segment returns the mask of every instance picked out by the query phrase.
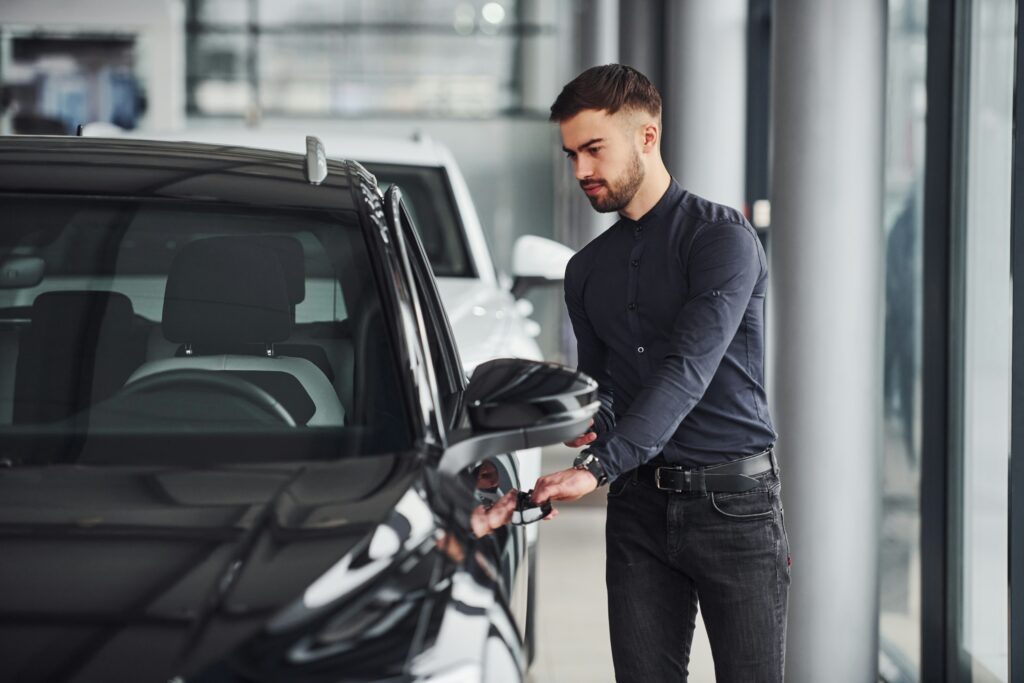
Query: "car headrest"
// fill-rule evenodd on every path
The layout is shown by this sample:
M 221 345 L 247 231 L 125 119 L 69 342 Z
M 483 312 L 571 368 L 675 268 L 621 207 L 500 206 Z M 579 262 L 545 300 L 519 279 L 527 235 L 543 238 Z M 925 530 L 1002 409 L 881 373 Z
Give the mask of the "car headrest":
M 134 312 L 130 299 L 122 293 L 103 291 L 52 291 L 42 293 L 34 299 L 31 312 L 32 329 L 44 334 L 51 329 L 55 338 L 72 338 L 88 327 L 104 334 L 125 335 L 130 333 Z
M 286 277 L 281 259 L 275 249 L 257 240 L 218 237 L 198 240 L 185 245 L 172 262 L 165 291 L 162 326 L 164 335 L 169 341 L 188 344 L 271 343 L 286 339 L 291 332 L 292 316 Z
M 206 242 L 222 241 L 229 244 L 236 244 L 240 242 L 255 244 L 271 249 L 278 257 L 281 263 L 286 283 L 289 302 L 293 306 L 303 301 L 305 297 L 305 256 L 301 243 L 297 238 L 287 235 L 246 235 L 244 236 L 224 236 L 205 238 Z

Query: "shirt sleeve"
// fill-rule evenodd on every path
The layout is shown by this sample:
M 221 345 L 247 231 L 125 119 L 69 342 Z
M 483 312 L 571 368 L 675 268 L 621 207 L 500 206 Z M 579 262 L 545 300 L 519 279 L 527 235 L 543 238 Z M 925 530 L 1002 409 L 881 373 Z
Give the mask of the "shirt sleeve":
M 599 386 L 598 398 L 601 404 L 599 411 L 594 416 L 594 430 L 601 438 L 615 426 L 614 410 L 614 393 L 607 369 L 607 346 L 599 339 L 585 311 L 582 294 L 583 280 L 570 263 L 566 272 L 565 285 L 565 300 L 570 319 L 577 342 L 578 369 L 597 381 Z
M 747 227 L 737 224 L 712 224 L 703 227 L 694 240 L 686 260 L 688 267 L 688 296 L 673 323 L 669 350 L 656 370 L 650 374 L 640 392 L 603 442 L 592 446 L 610 480 L 642 464 L 661 452 L 668 440 L 706 391 L 739 327 L 761 273 L 761 260 L 755 237 Z

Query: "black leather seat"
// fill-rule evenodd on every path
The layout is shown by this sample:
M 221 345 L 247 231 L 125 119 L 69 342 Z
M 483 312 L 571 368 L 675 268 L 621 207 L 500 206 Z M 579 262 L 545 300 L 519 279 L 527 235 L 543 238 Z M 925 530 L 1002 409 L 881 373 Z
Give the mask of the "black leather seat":
M 333 387 L 324 372 L 308 359 L 278 355 L 274 345 L 289 338 L 292 330 L 294 289 L 289 287 L 284 264 L 277 247 L 283 243 L 264 238 L 216 237 L 194 241 L 184 246 L 171 265 L 165 292 L 162 331 L 166 340 L 184 345 L 185 355 L 147 362 L 132 374 L 128 384 L 152 375 L 177 370 L 203 370 L 232 373 L 266 389 L 303 425 L 341 425 L 344 421 L 344 411 Z
M 270 250 L 277 256 L 282 268 L 293 324 L 295 320 L 295 307 L 304 300 L 306 292 L 305 273 L 305 255 L 301 244 L 298 239 L 285 235 L 256 235 L 254 236 L 229 236 L 209 238 L 203 240 L 206 245 L 224 244 L 229 249 L 236 245 L 243 244 L 256 245 Z M 327 377 L 329 381 L 334 382 L 335 374 L 324 348 L 313 344 L 286 342 L 275 345 L 276 354 L 282 356 L 305 358 L 318 367 Z M 264 349 L 259 345 L 237 344 L 229 347 L 212 348 L 207 346 L 198 346 L 193 349 L 195 353 L 206 355 L 214 353 L 224 353 L 240 355 L 263 355 Z M 185 348 L 180 346 L 175 355 L 180 356 L 185 355 Z
M 112 395 L 120 389 L 129 376 L 143 361 L 145 331 L 133 327 L 134 314 L 131 302 L 126 296 L 113 292 L 84 291 L 45 292 L 36 298 L 31 309 L 31 324 L 21 335 L 16 369 L 13 415 L 13 423 L 32 423 L 51 422 L 67 418 Z

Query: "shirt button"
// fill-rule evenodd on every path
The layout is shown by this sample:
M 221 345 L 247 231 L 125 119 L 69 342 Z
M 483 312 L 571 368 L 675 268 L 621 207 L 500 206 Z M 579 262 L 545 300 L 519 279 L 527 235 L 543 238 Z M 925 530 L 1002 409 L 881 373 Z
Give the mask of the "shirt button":
M 644 353 L 645 349 L 643 346 L 641 346 L 637 348 L 637 352 L 641 354 Z
M 631 266 L 634 267 L 638 267 L 639 263 L 639 259 L 632 259 L 631 262 Z
M 628 310 L 632 311 L 637 309 L 637 304 L 632 302 L 628 304 Z

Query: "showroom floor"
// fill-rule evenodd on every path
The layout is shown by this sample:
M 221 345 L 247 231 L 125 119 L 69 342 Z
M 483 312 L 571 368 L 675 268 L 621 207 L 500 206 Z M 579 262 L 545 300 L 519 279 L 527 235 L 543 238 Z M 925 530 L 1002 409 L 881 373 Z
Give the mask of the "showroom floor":
M 596 683 L 614 680 L 608 636 L 604 579 L 604 538 L 605 498 L 599 494 L 592 494 L 575 504 L 561 504 L 559 518 L 544 523 L 540 534 L 539 567 L 538 654 L 531 672 L 531 683 Z M 699 619 L 691 655 L 689 680 L 694 683 L 715 681 L 709 645 L 702 623 Z M 552 447 L 544 450 L 544 473 L 569 466 L 576 451 L 563 447 Z

